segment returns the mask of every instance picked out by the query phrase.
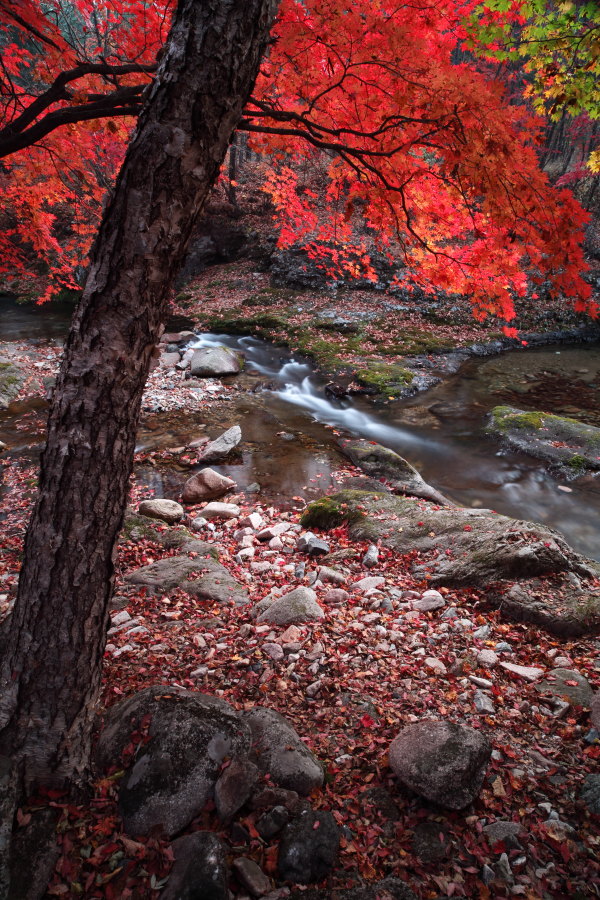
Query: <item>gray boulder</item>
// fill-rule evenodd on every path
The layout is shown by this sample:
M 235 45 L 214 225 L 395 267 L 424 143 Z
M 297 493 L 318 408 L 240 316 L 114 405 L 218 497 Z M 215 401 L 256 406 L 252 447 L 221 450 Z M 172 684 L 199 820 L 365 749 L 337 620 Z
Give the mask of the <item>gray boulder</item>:
M 268 623 L 282 626 L 320 620 L 326 615 L 316 600 L 316 593 L 310 588 L 302 586 L 291 591 L 272 603 L 260 613 L 257 619 L 259 623 Z
M 414 567 L 415 574 L 426 576 L 431 585 L 484 585 L 505 580 L 511 581 L 564 572 L 572 572 L 583 578 L 596 578 L 600 572 L 600 564 L 581 556 L 569 546 L 559 533 L 542 525 L 513 519 L 484 509 L 452 508 L 436 508 L 413 499 L 382 493 L 355 491 L 342 491 L 315 501 L 309 505 L 301 520 L 303 527 L 335 528 L 344 521 L 349 522 L 349 535 L 354 540 L 377 541 L 400 554 L 418 551 L 423 560 Z
M 282 715 L 271 709 L 257 707 L 241 713 L 241 719 L 249 727 L 252 734 L 252 755 L 263 775 L 268 773 L 275 784 L 307 797 L 314 789 L 322 786 L 324 779 L 324 772 L 320 763 L 300 738 L 292 726 Z
M 574 705 L 589 709 L 593 699 L 593 691 L 588 680 L 579 671 L 562 668 L 556 668 L 551 671 L 543 681 L 535 685 L 537 691 L 552 694 L 555 698 L 563 699 Z
M 481 733 L 469 727 L 447 722 L 428 719 L 406 726 L 390 745 L 389 754 L 390 767 L 402 783 L 420 795 L 446 808 L 458 810 L 463 809 L 476 798 L 481 788 L 491 753 L 491 744 Z
M 223 345 L 195 350 L 191 360 L 190 367 L 191 375 L 199 377 L 216 377 L 237 374 L 242 370 L 243 360 L 238 354 Z
M 309 809 L 286 825 L 279 844 L 277 866 L 279 878 L 285 881 L 301 884 L 308 884 L 320 881 L 330 874 L 337 861 L 339 853 L 340 831 L 331 812 L 315 811 Z
M 139 730 L 148 716 L 150 720 L 148 730 L 149 741 L 139 747 L 135 760 L 121 782 L 119 794 L 119 807 L 125 831 L 130 834 L 147 834 L 153 827 L 161 827 L 168 836 L 172 836 L 188 825 L 203 809 L 207 801 L 213 797 L 215 787 L 224 759 L 247 755 L 251 740 L 250 729 L 227 703 L 215 697 L 166 686 L 146 688 L 110 709 L 96 751 L 96 761 L 102 767 L 118 762 L 123 750 L 130 742 L 132 733 Z
M 169 524 L 174 524 L 181 520 L 185 514 L 183 507 L 178 503 L 174 501 L 166 499 L 154 499 L 142 501 L 138 508 L 139 514 L 152 518 L 161 520 Z
M 183 502 L 187 504 L 195 504 L 216 499 L 236 488 L 236 483 L 230 478 L 219 473 L 208 467 L 202 469 L 187 480 L 183 488 L 182 497 Z
M 406 495 L 425 499 L 444 506 L 453 506 L 452 502 L 434 488 L 425 482 L 416 469 L 402 457 L 394 451 L 379 444 L 363 439 L 340 440 L 341 451 L 359 468 L 369 476 L 376 478 L 384 478 L 391 483 L 394 491 Z
M 17 398 L 26 380 L 25 372 L 19 366 L 7 361 L 0 361 L 0 410 L 7 409 L 10 404 Z
M 195 558 L 185 555 L 181 555 L 162 559 L 128 573 L 124 580 L 129 583 L 143 585 L 160 594 L 166 593 L 178 587 L 199 599 L 222 603 L 232 600 L 238 605 L 243 605 L 249 601 L 248 591 L 231 576 L 227 569 L 211 557 Z M 200 547 L 205 546 L 202 542 L 196 542 Z
M 40 900 L 48 895 L 47 889 L 61 851 L 58 841 L 57 828 L 60 815 L 58 810 L 50 808 L 34 810 L 27 825 L 16 828 L 10 842 L 10 887 L 6 900 Z
M 225 846 L 214 833 L 198 831 L 179 838 L 171 844 L 174 856 L 174 863 L 165 889 L 160 896 L 160 900 L 229 900 L 228 873 Z
M 259 776 L 258 767 L 248 759 L 242 757 L 233 760 L 221 774 L 215 786 L 215 804 L 219 818 L 224 822 L 228 822 L 241 808 L 249 799 L 257 783 Z
M 237 447 L 241 440 L 242 434 L 239 425 L 234 425 L 214 440 L 203 444 L 197 451 L 198 460 L 204 463 L 215 463 L 223 460 Z

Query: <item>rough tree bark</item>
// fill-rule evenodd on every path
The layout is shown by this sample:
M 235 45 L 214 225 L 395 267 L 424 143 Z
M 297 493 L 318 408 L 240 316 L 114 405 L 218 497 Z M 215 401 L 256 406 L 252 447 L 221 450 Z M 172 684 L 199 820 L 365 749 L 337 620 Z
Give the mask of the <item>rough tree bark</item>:
M 171 34 L 96 240 L 85 290 L 72 324 L 50 412 L 47 444 L 42 459 L 38 498 L 26 538 L 24 562 L 0 672 L 0 754 L 19 760 L 19 784 L 76 782 L 84 777 L 89 757 L 91 727 L 98 695 L 114 568 L 114 550 L 124 515 L 142 394 L 165 311 L 169 287 L 180 263 L 195 220 L 224 159 L 226 149 L 254 83 L 277 4 L 275 0 L 180 0 Z

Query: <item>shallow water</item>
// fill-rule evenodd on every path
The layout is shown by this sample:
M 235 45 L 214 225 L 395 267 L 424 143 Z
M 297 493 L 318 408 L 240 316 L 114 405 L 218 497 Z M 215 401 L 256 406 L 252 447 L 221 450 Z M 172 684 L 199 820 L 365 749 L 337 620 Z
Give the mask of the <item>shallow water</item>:
M 258 481 L 263 499 L 287 507 L 295 496 L 310 499 L 335 484 L 332 473 L 344 463 L 336 444 L 337 436 L 359 435 L 395 449 L 417 467 L 425 479 L 461 505 L 492 508 L 517 517 L 543 522 L 560 530 L 574 547 L 590 556 L 600 559 L 600 480 L 588 476 L 572 481 L 548 473 L 541 462 L 500 448 L 497 441 L 484 434 L 485 413 L 501 403 L 562 413 L 600 426 L 600 345 L 588 345 L 515 351 L 491 358 L 471 360 L 455 377 L 406 402 L 374 402 L 364 397 L 340 402 L 326 397 L 323 384 L 306 361 L 293 358 L 288 352 L 251 337 L 202 334 L 194 346 L 225 344 L 244 353 L 247 361 L 245 373 L 232 381 L 247 391 L 202 413 L 160 413 L 145 418 L 137 440 L 141 449 L 175 448 L 204 433 L 214 437 L 224 428 L 237 423 L 243 428 L 243 450 L 226 465 L 213 467 L 235 479 L 242 489 Z M 137 478 L 164 495 L 176 497 L 191 470 L 185 467 L 139 465 Z M 10 339 L 25 338 L 31 311 L 32 335 L 43 337 L 42 320 L 28 307 L 17 307 L 8 319 Z M 27 409 L 8 414 L 0 414 L 0 439 Z M 58 336 L 59 313 L 55 312 L 49 323 L 49 338 Z M 19 437 L 24 445 L 29 437 L 26 427 Z M 8 339 L 2 317 L 2 338 Z M 66 317 L 63 311 L 62 327 L 64 333 Z

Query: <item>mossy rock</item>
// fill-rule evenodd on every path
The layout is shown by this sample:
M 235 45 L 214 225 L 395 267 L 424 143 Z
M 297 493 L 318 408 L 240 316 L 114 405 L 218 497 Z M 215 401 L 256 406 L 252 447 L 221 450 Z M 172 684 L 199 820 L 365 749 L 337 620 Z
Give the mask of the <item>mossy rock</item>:
M 432 585 L 475 586 L 479 587 L 503 581 L 525 580 L 539 576 L 563 572 L 572 572 L 583 578 L 594 578 L 600 576 L 600 565 L 576 553 L 557 532 L 544 526 L 499 515 L 489 510 L 437 506 L 421 500 L 388 494 L 359 491 L 342 491 L 311 503 L 304 514 L 302 525 L 328 530 L 348 521 L 350 538 L 357 540 L 379 541 L 399 554 L 410 554 L 417 550 L 419 557 L 413 565 L 414 573 Z
M 18 396 L 22 387 L 25 382 L 25 375 L 19 367 L 9 362 L 0 362 L 0 409 L 6 409 Z
M 373 362 L 362 368 L 356 370 L 356 378 L 360 383 L 372 388 L 379 393 L 388 394 L 393 394 L 410 386 L 414 378 L 414 373 L 400 365 L 389 363 L 383 363 Z
M 491 412 L 486 431 L 501 437 L 506 444 L 512 448 L 560 467 L 567 472 L 576 475 L 589 471 L 600 471 L 600 428 L 580 422 L 571 418 L 558 416 L 541 411 L 526 411 L 507 406 L 496 406 Z

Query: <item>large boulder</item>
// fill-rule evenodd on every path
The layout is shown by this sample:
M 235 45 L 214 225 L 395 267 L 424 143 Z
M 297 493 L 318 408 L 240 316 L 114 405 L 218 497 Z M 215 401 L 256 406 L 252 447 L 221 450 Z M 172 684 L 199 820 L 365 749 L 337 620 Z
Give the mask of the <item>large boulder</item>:
M 157 686 L 142 690 L 109 710 L 96 750 L 96 760 L 101 767 L 119 763 L 122 752 L 131 743 L 131 735 L 147 726 L 149 740 L 139 745 L 133 764 L 122 779 L 119 794 L 119 807 L 125 830 L 130 834 L 147 834 L 155 827 L 161 827 L 168 836 L 172 836 L 188 825 L 214 796 L 214 788 L 225 759 L 248 755 L 251 741 L 250 728 L 228 704 L 218 698 L 173 687 Z
M 394 451 L 379 444 L 363 439 L 356 438 L 340 441 L 341 450 L 354 464 L 368 475 L 374 478 L 384 478 L 391 483 L 393 491 L 410 496 L 422 498 L 444 506 L 455 505 L 434 488 L 425 482 L 416 469 L 406 460 Z
M 243 359 L 235 352 L 224 346 L 214 346 L 195 350 L 190 363 L 190 371 L 193 376 L 202 377 L 215 377 L 238 374 L 243 366 Z
M 223 460 L 237 447 L 241 440 L 242 434 L 240 426 L 234 425 L 228 429 L 215 439 L 206 443 L 205 441 L 197 450 L 197 454 L 198 460 L 204 463 L 215 463 Z
M 457 810 L 463 809 L 477 797 L 482 786 L 486 770 L 491 754 L 491 745 L 485 736 L 470 727 L 448 722 L 428 719 L 406 726 L 390 745 L 389 754 L 390 767 L 401 782 L 421 796 L 446 808 Z
M 171 844 L 174 856 L 174 863 L 165 889 L 160 896 L 160 900 L 229 900 L 230 895 L 228 885 L 229 877 L 225 846 L 214 833 L 197 831 L 179 838 Z
M 591 707 L 594 695 L 590 684 L 586 677 L 576 670 L 558 667 L 552 670 L 543 681 L 535 685 L 536 689 L 541 693 L 548 693 L 556 698 L 564 700 L 571 704 L 587 709 Z
M 427 579 L 431 585 L 484 585 L 505 580 L 511 581 L 570 571 L 583 578 L 596 578 L 600 573 L 600 564 L 582 556 L 572 549 L 558 532 L 539 524 L 516 520 L 487 510 L 457 507 L 441 508 L 409 498 L 382 493 L 355 491 L 342 491 L 310 503 L 301 520 L 303 527 L 334 528 L 347 520 L 351 539 L 368 540 L 391 548 L 398 554 L 418 553 L 418 560 L 413 567 L 414 573 Z
M 595 471 L 600 470 L 599 448 L 600 444 L 600 428 L 580 422 L 574 419 L 555 415 L 540 411 L 527 411 L 508 406 L 496 406 L 491 412 L 486 430 L 499 437 L 512 448 L 532 456 L 560 466 L 575 475 L 580 474 L 588 470 Z
M 277 866 L 279 878 L 285 881 L 301 884 L 307 884 L 320 881 L 329 875 L 337 861 L 339 852 L 340 831 L 331 812 L 317 811 L 309 809 L 286 825 L 283 831 L 278 850 Z
M 301 585 L 273 602 L 260 612 L 257 619 L 258 623 L 266 623 L 283 626 L 321 620 L 326 615 L 317 602 L 315 590 Z
M 183 507 L 178 503 L 172 500 L 164 499 L 143 500 L 139 505 L 138 510 L 139 514 L 145 516 L 163 521 L 169 524 L 174 524 L 180 521 L 185 514 Z
M 221 603 L 226 603 L 232 600 L 238 605 L 243 605 L 249 601 L 248 591 L 233 578 L 225 567 L 210 557 L 194 557 L 186 555 L 165 558 L 134 570 L 125 575 L 126 582 L 145 586 L 160 594 L 166 593 L 176 588 L 180 588 L 199 599 Z M 203 542 L 197 542 L 201 547 Z
M 25 372 L 18 366 L 8 361 L 0 361 L 0 410 L 7 409 L 10 404 L 17 398 L 26 380 Z
M 324 779 L 324 772 L 320 763 L 300 738 L 292 726 L 280 713 L 267 708 L 257 707 L 241 713 L 242 721 L 250 728 L 252 735 L 252 752 L 254 760 L 263 774 L 268 774 L 276 785 L 294 791 L 303 796 L 309 795 L 314 789 L 322 786 Z
M 211 468 L 207 467 L 202 469 L 187 480 L 184 486 L 182 494 L 182 501 L 187 504 L 195 504 L 216 499 L 236 488 L 236 483 L 231 479 L 217 472 Z

